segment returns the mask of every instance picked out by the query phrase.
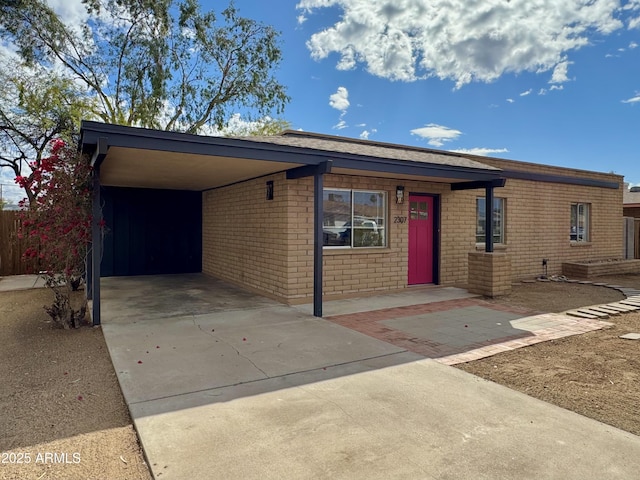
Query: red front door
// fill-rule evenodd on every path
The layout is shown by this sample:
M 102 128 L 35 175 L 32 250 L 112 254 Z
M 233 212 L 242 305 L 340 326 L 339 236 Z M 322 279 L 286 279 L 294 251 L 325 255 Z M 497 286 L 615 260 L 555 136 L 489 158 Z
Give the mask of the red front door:
M 433 197 L 416 195 L 409 195 L 409 234 L 408 245 L 409 249 L 408 260 L 408 284 L 411 285 L 433 283 Z

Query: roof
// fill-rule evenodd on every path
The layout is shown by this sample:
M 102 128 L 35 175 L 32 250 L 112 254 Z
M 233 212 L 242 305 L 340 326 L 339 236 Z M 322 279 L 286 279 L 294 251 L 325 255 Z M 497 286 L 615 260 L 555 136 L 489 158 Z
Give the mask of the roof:
M 82 125 L 80 147 L 84 153 L 93 154 L 100 169 L 101 185 L 132 187 L 195 190 L 205 190 L 299 167 L 331 164 L 331 173 L 451 183 L 492 181 L 501 177 L 501 170 L 454 153 L 404 146 L 289 131 L 280 136 L 266 137 L 214 137 L 84 121 Z M 102 147 L 104 151 L 100 156 L 94 156 Z
M 623 192 L 623 206 L 640 206 L 640 191 L 632 191 L 629 189 L 625 188 Z
M 286 146 L 304 148 L 328 152 L 350 154 L 372 158 L 396 160 L 429 164 L 450 166 L 464 168 L 499 171 L 500 169 L 468 158 L 453 152 L 435 150 L 395 144 L 326 135 L 306 132 L 287 130 L 276 136 L 266 136 L 242 137 L 248 140 Z
M 297 167 L 305 167 L 303 175 L 324 165 L 330 173 L 447 183 L 451 184 L 466 183 L 466 188 L 480 188 L 498 180 L 513 179 L 581 185 L 603 188 L 619 188 L 619 178 L 606 179 L 564 174 L 531 171 L 524 162 L 522 169 L 499 168 L 503 165 L 491 165 L 466 154 L 291 130 L 275 136 L 229 137 L 214 137 L 84 121 L 81 128 L 80 148 L 85 152 L 93 155 L 100 170 L 101 185 L 132 187 L 195 190 L 206 190 L 262 176 L 291 170 Z M 511 166 L 519 162 L 510 161 Z

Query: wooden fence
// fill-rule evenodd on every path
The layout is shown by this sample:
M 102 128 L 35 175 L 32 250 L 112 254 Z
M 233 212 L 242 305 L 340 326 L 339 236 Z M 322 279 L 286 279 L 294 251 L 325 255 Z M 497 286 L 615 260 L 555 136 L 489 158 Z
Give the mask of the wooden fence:
M 37 268 L 35 262 L 31 261 L 27 262 L 22 256 L 27 247 L 26 241 L 17 238 L 17 232 L 20 220 L 18 211 L 4 211 L 0 210 L 0 276 L 17 275 L 22 274 L 33 273 Z

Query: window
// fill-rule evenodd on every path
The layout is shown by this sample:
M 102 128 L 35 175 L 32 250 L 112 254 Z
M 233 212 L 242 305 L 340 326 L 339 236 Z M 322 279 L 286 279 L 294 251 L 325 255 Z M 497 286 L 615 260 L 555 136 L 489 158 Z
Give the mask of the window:
M 579 242 L 588 242 L 590 235 L 589 230 L 590 204 L 584 203 L 572 203 L 571 208 L 570 241 Z
M 506 198 L 493 198 L 493 242 L 505 244 L 505 216 Z M 485 243 L 485 236 L 486 202 L 484 197 L 480 197 L 476 199 L 476 243 Z
M 386 216 L 387 196 L 386 192 L 378 191 L 325 189 L 323 193 L 323 245 L 333 247 L 350 247 L 354 248 L 367 247 L 386 247 Z

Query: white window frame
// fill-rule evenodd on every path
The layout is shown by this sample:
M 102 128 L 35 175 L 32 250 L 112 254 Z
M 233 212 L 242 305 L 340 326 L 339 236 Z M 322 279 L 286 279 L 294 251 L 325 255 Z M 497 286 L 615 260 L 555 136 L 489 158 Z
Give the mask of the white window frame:
M 324 192 L 349 192 L 350 210 L 350 220 L 351 224 L 350 238 L 350 245 L 322 245 L 326 249 L 382 249 L 387 248 L 387 243 L 388 235 L 387 231 L 388 217 L 388 192 L 384 190 L 352 189 L 325 187 L 323 190 L 323 202 L 324 200 Z M 383 225 L 376 228 L 376 233 L 382 232 L 382 245 L 354 246 L 354 237 L 353 232 L 358 229 L 363 230 L 364 228 L 354 226 L 354 195 L 358 193 L 375 194 L 375 195 L 382 194 L 383 198 Z M 324 207 L 323 210 L 323 228 L 327 228 L 324 224 Z
M 503 197 L 494 197 L 494 202 L 499 202 L 500 208 L 500 216 L 499 220 L 500 224 L 500 230 L 498 238 L 496 240 L 496 230 L 494 227 L 494 244 L 500 244 L 498 245 L 506 244 L 506 207 L 507 199 Z M 484 244 L 486 240 L 485 234 L 482 235 L 482 239 L 479 239 L 478 227 L 480 226 L 479 217 L 479 207 L 478 202 L 482 200 L 485 204 L 485 219 L 487 214 L 486 203 L 486 197 L 476 197 L 476 212 L 475 216 L 476 224 L 476 230 L 475 234 L 476 244 Z M 483 218 L 482 223 L 483 230 L 484 229 L 485 221 Z M 493 213 L 493 208 L 491 210 Z
M 591 230 L 590 220 L 591 214 L 591 204 L 584 202 L 575 202 L 571 204 L 570 223 L 570 242 L 577 243 L 589 243 L 591 239 L 590 229 Z M 580 217 L 582 217 L 582 223 L 580 218 Z M 575 210 L 575 217 L 574 214 L 574 208 Z

